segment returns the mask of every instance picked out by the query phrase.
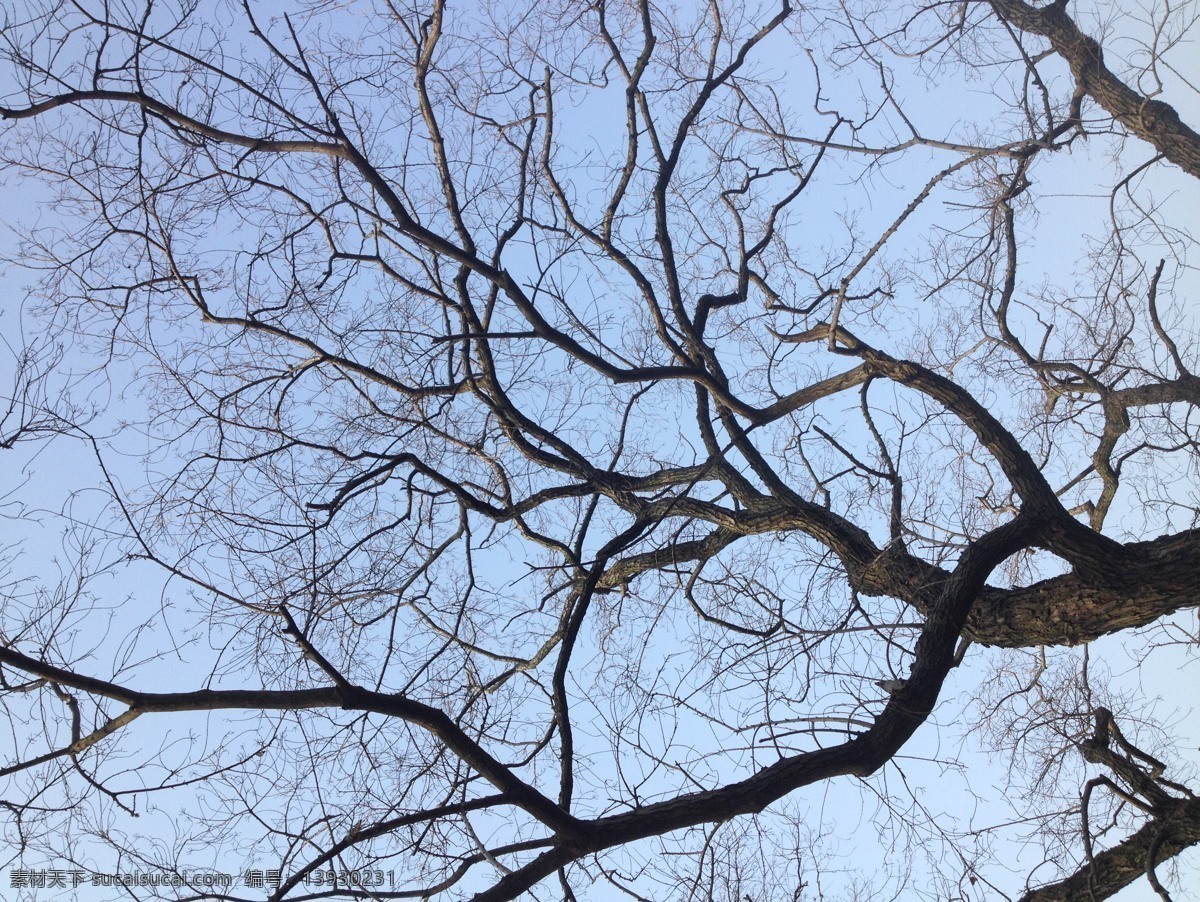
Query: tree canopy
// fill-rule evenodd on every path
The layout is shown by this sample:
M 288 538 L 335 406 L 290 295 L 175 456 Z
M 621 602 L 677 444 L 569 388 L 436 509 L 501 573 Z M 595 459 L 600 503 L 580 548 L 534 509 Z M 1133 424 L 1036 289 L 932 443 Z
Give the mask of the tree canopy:
M 825 4 L 547 0 L 534 3 L 29 1 L 4 4 L 0 147 L 11 247 L 3 320 L 9 355 L 1 435 L 10 541 L 0 626 L 2 827 L 17 859 L 175 873 L 177 886 L 128 887 L 130 895 L 210 899 L 193 870 L 253 857 L 278 871 L 270 898 L 616 898 L 765 900 L 822 898 L 1105 899 L 1138 879 L 1168 899 L 1171 860 L 1200 841 L 1200 800 L 1186 730 L 1106 679 L 1088 644 L 1115 633 L 1140 661 L 1200 643 L 1200 389 L 1194 231 L 1200 161 L 1193 5 L 1148 2 L 1135 13 L 1056 0 Z M 856 792 L 889 865 L 846 873 L 822 793 Z M 946 791 L 924 798 L 906 778 L 906 755 L 940 773 Z M 1004 763 L 1007 809 L 987 802 L 989 757 Z

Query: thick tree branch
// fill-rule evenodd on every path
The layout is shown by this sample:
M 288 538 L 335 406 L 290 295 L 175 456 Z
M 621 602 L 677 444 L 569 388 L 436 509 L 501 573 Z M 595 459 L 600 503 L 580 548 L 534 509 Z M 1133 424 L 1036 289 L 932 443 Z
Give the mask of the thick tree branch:
M 1154 849 L 1154 863 L 1160 863 L 1200 843 L 1200 799 L 1181 800 L 1174 809 L 1161 817 L 1152 819 L 1140 829 L 1116 846 L 1095 855 L 1092 864 L 1086 865 L 1070 877 L 1051 885 L 1032 890 L 1021 897 L 1020 902 L 1075 902 L 1082 899 L 1106 899 L 1146 875 L 1150 852 Z
M 1200 135 L 1181 120 L 1175 108 L 1162 101 L 1144 96 L 1124 83 L 1106 66 L 1102 48 L 1096 40 L 1084 34 L 1067 12 L 1065 2 L 1056 2 L 1036 8 L 1021 0 L 991 0 L 991 5 L 998 15 L 1019 30 L 1047 38 L 1056 53 L 1064 59 L 1082 90 L 1133 134 L 1152 144 L 1164 157 L 1192 176 L 1200 178 Z

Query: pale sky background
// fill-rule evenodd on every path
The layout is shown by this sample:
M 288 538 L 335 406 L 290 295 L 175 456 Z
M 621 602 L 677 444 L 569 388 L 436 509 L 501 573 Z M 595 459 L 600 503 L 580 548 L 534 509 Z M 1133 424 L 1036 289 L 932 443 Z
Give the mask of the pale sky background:
M 0 541 L 0 547 L 25 541 L 25 550 L 11 565 L 12 574 L 35 576 L 73 567 L 69 549 L 61 549 L 62 520 L 58 517 L 73 492 L 80 492 L 69 510 L 86 520 L 102 500 L 86 491 L 97 479 L 96 462 L 83 442 L 64 440 L 45 446 L 35 443 L 0 454 Z M 931 806 L 963 811 L 963 781 L 923 757 L 960 757 L 969 766 L 965 780 L 977 794 L 991 798 L 976 811 L 979 824 L 1006 817 L 997 791 L 1006 773 L 1004 762 L 981 751 L 969 740 L 960 753 L 953 723 L 963 697 L 971 698 L 981 681 L 988 679 L 990 654 L 973 649 L 965 665 L 952 673 L 934 716 L 896 760 L 918 795 L 927 798 Z M 1155 718 L 1168 722 L 1182 741 L 1171 752 L 1191 767 L 1192 787 L 1200 770 L 1200 714 L 1198 710 L 1195 650 L 1180 646 L 1157 649 L 1143 661 L 1133 656 L 1146 643 L 1130 643 L 1120 635 L 1095 642 L 1087 649 L 1095 673 L 1109 672 L 1108 685 L 1115 691 L 1130 691 L 1155 708 Z M 786 800 L 788 808 L 804 814 L 803 827 L 828 829 L 831 873 L 897 865 L 866 837 L 873 832 L 862 794 L 838 781 L 802 790 Z M 122 404 L 138 404 L 136 397 L 120 397 L 120 379 L 97 384 L 89 399 L 103 410 L 96 422 L 97 431 L 113 434 L 112 447 L 127 455 L 129 480 L 138 479 L 139 456 L 149 450 L 140 434 L 114 434 Z M 140 611 L 163 600 L 162 579 L 147 569 L 144 584 L 130 580 L 129 571 L 96 584 L 110 590 L 111 616 L 103 621 L 113 637 L 122 636 L 123 607 Z M 151 744 L 191 731 L 197 744 L 237 723 L 238 717 L 144 719 L 135 726 L 139 740 Z M 1092 215 L 1107 204 L 1105 187 L 1070 183 L 1075 164 L 1066 155 L 1039 165 L 1038 178 L 1045 180 L 1056 170 L 1063 181 L 1063 196 L 1076 196 L 1076 216 Z M 14 330 L 28 277 L 10 264 L 3 273 L 0 324 L 6 346 L 15 350 L 26 339 Z M 1200 231 L 1200 193 L 1194 180 L 1161 174 L 1180 224 Z M 6 209 L 39 219 L 56 215 L 44 206 L 45 194 L 10 180 L 0 182 L 0 201 Z M 1177 901 L 1200 899 L 1200 848 L 1176 858 L 1184 891 L 1174 896 Z M 1195 91 L 1168 84 L 1162 99 L 1174 103 L 1186 122 L 1200 124 L 1200 102 Z M 196 849 L 188 865 L 236 873 L 247 867 L 271 867 L 270 861 L 204 859 L 204 850 Z M 1046 259 L 1025 258 L 1026 272 L 1054 268 L 1063 249 L 1051 228 L 1046 241 L 1036 251 Z M 1200 85 L 1200 52 L 1176 53 L 1175 63 L 1191 65 L 1179 78 Z M 1115 898 L 1122 902 L 1148 902 L 1157 898 L 1144 878 Z M 160 824 L 164 837 L 170 832 L 171 811 L 148 812 L 129 828 L 143 831 L 148 823 Z M 105 849 L 75 850 L 101 868 L 134 870 L 113 860 Z M 10 897 L 9 872 L 17 863 L 0 852 L 0 896 Z M 0 232 L 0 258 L 14 254 L 15 245 L 10 229 Z M 580 898 L 601 900 L 625 898 L 598 885 Z M 109 900 L 111 891 L 79 892 L 81 900 Z M 1178 618 L 1195 633 L 1196 611 Z M 26 859 L 24 867 L 54 867 L 62 864 Z M 46 891 L 21 898 L 51 899 L 63 897 Z M 164 661 L 158 669 L 169 679 L 175 665 Z M 540 897 L 555 898 L 555 889 L 547 881 Z M 998 857 L 1021 860 L 1016 847 Z M 1116 524 L 1121 514 L 1119 501 L 1108 521 Z M 12 755 L 0 737 L 0 760 Z M 9 360 L 1 360 L 0 373 L 8 372 Z M 16 514 L 41 510 L 32 518 Z M 887 779 L 898 779 L 889 765 Z M 480 869 L 482 881 L 493 875 Z

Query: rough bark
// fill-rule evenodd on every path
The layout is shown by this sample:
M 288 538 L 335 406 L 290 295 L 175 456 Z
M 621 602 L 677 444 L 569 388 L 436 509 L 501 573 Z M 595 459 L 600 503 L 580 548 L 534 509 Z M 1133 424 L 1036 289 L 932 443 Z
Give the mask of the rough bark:
M 1066 11 L 1066 2 L 1056 2 L 1046 6 L 1034 7 L 1020 0 L 992 0 L 992 7 L 1002 19 L 1021 31 L 1047 38 L 1056 53 L 1068 64 L 1077 84 L 1085 93 L 1131 133 L 1150 143 L 1168 160 L 1190 175 L 1200 178 L 1200 135 L 1181 120 L 1177 111 L 1167 103 L 1141 94 L 1127 85 L 1106 66 L 1102 46 L 1094 39 L 1084 34 Z
M 1197 576 L 1200 572 L 1200 531 L 1192 530 L 1126 546 L 1126 564 L 1118 574 L 1100 573 L 1083 568 L 1021 588 L 1007 590 L 985 589 L 970 616 L 965 634 L 981 644 L 1009 647 L 1029 647 L 1082 644 L 1107 634 L 1148 625 L 1161 617 L 1200 606 L 1196 592 Z
M 1028 892 L 1021 898 L 1021 902 L 1071 902 L 1088 898 L 1105 899 L 1146 875 L 1149 850 L 1156 845 L 1155 863 L 1161 863 L 1200 842 L 1200 798 L 1179 802 L 1177 809 L 1161 819 L 1152 820 L 1120 844 L 1095 856 L 1093 861 L 1066 879 Z

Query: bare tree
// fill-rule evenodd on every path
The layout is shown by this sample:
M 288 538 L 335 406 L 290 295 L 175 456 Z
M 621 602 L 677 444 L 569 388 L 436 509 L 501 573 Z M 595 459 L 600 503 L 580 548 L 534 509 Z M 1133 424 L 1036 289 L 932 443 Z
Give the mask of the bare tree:
M 1096 676 L 1087 643 L 1118 631 L 1137 652 L 1196 644 L 1200 568 L 1194 235 L 1177 213 L 1195 207 L 1200 138 L 1179 116 L 1196 93 L 1185 67 L 1195 7 L 1150 3 L 1135 16 L 1009 0 L 902 5 L 557 0 L 505 6 L 308 1 L 290 4 L 64 0 L 10 4 L 4 18 L 3 161 L 33 287 L 14 310 L 28 336 L 2 442 L 37 450 L 6 471 L 31 473 L 15 522 L 63 536 L 57 582 L 37 551 L 25 577 L 16 557 L 0 623 L 0 687 L 8 720 L 2 803 L 13 848 L 96 870 L 106 848 L 119 864 L 176 875 L 176 886 L 126 886 L 129 895 L 243 898 L 259 891 L 205 888 L 189 870 L 206 850 L 275 862 L 271 898 L 583 897 L 598 887 L 634 898 L 791 899 L 901 893 L 910 898 L 1104 899 L 1140 877 L 1168 898 L 1163 863 L 1200 841 L 1200 800 L 1166 726 Z M 965 693 L 977 741 L 1010 753 L 1022 820 L 1046 861 L 1006 860 L 993 841 L 1002 827 L 954 821 L 955 801 L 910 795 L 900 749 L 938 730 L 930 715 Z M 836 878 L 823 818 L 799 807 L 806 786 L 842 787 L 842 776 L 873 800 L 893 870 Z M 974 757 L 940 750 L 936 764 L 970 784 Z

